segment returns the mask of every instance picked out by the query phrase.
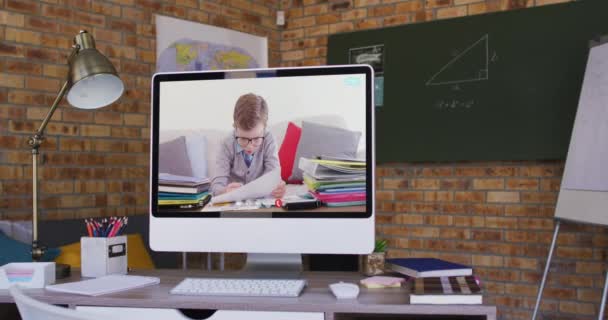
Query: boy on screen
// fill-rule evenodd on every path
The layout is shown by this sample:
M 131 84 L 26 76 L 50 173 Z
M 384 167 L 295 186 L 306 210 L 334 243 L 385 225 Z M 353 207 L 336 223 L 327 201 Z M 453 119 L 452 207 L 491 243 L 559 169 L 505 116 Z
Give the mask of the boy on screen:
M 268 116 L 268 107 L 266 102 L 261 96 L 251 93 L 240 96 L 235 105 L 233 117 L 234 132 L 222 142 L 217 161 L 219 171 L 211 185 L 211 193 L 215 196 L 232 191 L 250 182 L 280 166 L 279 162 L 276 142 L 271 133 L 266 131 Z M 279 198 L 284 196 L 286 189 L 285 182 L 281 181 L 270 194 L 274 197 Z

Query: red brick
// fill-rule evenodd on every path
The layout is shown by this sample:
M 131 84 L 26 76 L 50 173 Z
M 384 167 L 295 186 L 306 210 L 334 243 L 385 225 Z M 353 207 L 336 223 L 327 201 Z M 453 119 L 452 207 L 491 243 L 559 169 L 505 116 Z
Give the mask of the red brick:
M 424 3 L 420 0 L 408 0 L 410 1 L 401 2 L 396 4 L 396 13 L 400 14 L 418 11 L 424 8 Z
M 105 27 L 105 18 L 103 15 L 87 13 L 83 12 L 76 11 L 74 12 L 73 13 L 72 20 L 73 20 L 82 24 L 97 27 Z
M 552 204 L 556 203 L 557 199 L 557 193 L 553 192 L 522 192 L 521 195 L 521 201 L 525 203 L 545 203 Z
M 0 119 L 21 119 L 25 118 L 26 114 L 26 109 L 22 107 L 16 107 L 5 105 L 0 105 Z
M 382 181 L 382 188 L 387 189 L 402 189 L 407 188 L 408 184 L 408 181 L 403 179 L 392 179 L 384 178 Z
M 383 19 L 365 19 L 355 23 L 355 28 L 358 29 L 366 29 L 377 28 L 381 26 L 382 20 Z
M 324 14 L 316 17 L 316 20 L 319 25 L 324 24 L 332 24 L 336 23 L 340 21 L 340 14 L 338 13 L 330 13 L 328 14 Z
M 17 13 L 5 11 L 0 11 L 0 25 L 12 26 L 19 27 L 23 27 L 24 25 L 24 15 Z
M 570 301 L 560 301 L 559 306 L 559 311 L 565 313 L 575 314 L 580 315 L 593 315 L 596 313 L 596 309 L 595 304 L 589 303 L 582 303 Z
M 569 258 L 581 260 L 586 259 L 593 259 L 593 248 L 567 247 L 556 247 L 556 256 L 562 258 Z
M 473 263 L 473 267 L 474 265 L 476 270 L 477 270 L 477 266 L 490 267 L 502 267 L 504 263 L 504 259 L 502 256 L 484 255 L 473 255 L 472 257 Z
M 424 217 L 425 225 L 434 225 L 445 226 L 449 226 L 453 224 L 453 217 L 449 216 L 442 216 L 438 215 L 440 216 L 426 216 Z
M 0 73 L 0 87 L 19 88 L 23 88 L 24 86 L 24 76 L 22 75 L 13 75 L 4 73 Z
M 413 174 L 416 176 L 431 177 L 447 177 L 452 176 L 453 172 L 452 168 L 446 167 L 433 167 L 431 168 L 417 168 L 413 170 Z
M 526 177 L 558 177 L 562 175 L 563 171 L 563 167 L 549 166 L 532 166 L 528 167 L 522 167 L 520 170 L 520 175 Z
M 452 4 L 452 0 L 425 0 L 425 6 L 429 8 L 439 7 L 451 5 Z
M 308 6 L 303 9 L 303 15 L 308 16 L 313 15 L 311 16 L 316 16 L 327 13 L 328 11 L 328 5 L 326 4 L 320 4 L 318 5 Z M 289 11 L 289 16 L 295 17 L 300 15 L 301 17 L 302 13 L 302 10 L 296 11 L 299 9 L 293 9 Z M 339 12 L 335 14 L 339 16 Z
M 50 49 L 40 48 L 25 48 L 25 56 L 29 59 L 33 59 L 40 60 L 57 63 L 64 58 L 58 53 L 58 51 Z
M 506 203 L 515 203 L 520 202 L 520 194 L 517 192 L 509 192 L 493 191 L 489 191 L 487 194 L 487 201 L 489 202 Z
M 442 179 L 440 183 L 440 188 L 446 190 L 444 189 L 455 190 L 464 190 L 469 189 L 471 183 L 470 180 L 464 179 Z
M 472 230 L 471 232 L 471 236 L 473 240 L 484 241 L 502 241 L 503 239 L 503 232 L 501 231 L 489 230 Z
M 395 15 L 397 16 L 392 16 L 384 18 L 383 23 L 384 27 L 399 25 L 405 24 L 411 22 L 411 20 L 410 15 Z
M 92 12 L 93 12 L 109 16 L 121 17 L 121 7 L 117 5 L 114 5 L 95 1 L 91 3 L 91 8 Z
M 352 8 L 353 4 L 352 3 L 353 0 L 335 0 L 330 3 L 330 10 L 334 11 L 343 10 L 350 8 Z
M 301 18 L 296 18 L 292 20 L 287 22 L 288 27 L 291 28 L 296 28 L 309 27 L 315 25 L 315 17 L 305 17 Z
M 436 14 L 436 18 L 439 19 L 453 18 L 466 16 L 467 14 L 467 6 L 458 6 L 454 7 L 444 8 L 437 9 Z
M 113 19 L 108 22 L 108 26 L 111 30 L 127 32 L 135 33 L 137 30 L 137 26 L 135 22 L 126 20 L 121 20 Z
M 4 179 L 21 179 L 23 176 L 23 171 L 21 167 L 20 166 L 0 165 L 0 176 Z
M 355 7 L 369 7 L 380 4 L 381 0 L 354 0 Z
M 449 202 L 453 201 L 454 197 L 453 193 L 449 191 L 425 191 L 424 194 L 424 201 L 439 202 Z
M 311 37 L 323 35 L 327 35 L 329 32 L 329 26 L 325 25 L 320 25 L 322 26 L 310 27 L 305 29 L 306 37 Z
M 169 4 L 163 4 L 162 8 L 162 12 L 168 15 L 177 17 L 181 18 L 185 18 L 186 16 L 186 8 L 173 5 Z
M 483 192 L 476 192 L 462 191 L 458 191 L 454 193 L 454 197 L 455 201 L 462 202 L 483 202 L 485 198 L 485 193 Z
M 160 10 L 162 6 L 161 1 L 157 0 L 135 0 L 136 6 L 140 7 L 154 11 L 160 11 Z
M 489 228 L 511 229 L 516 228 L 517 226 L 517 219 L 515 218 L 499 217 L 493 217 L 489 216 L 485 218 L 485 226 Z
M 31 76 L 26 78 L 26 87 L 30 89 L 51 92 L 58 92 L 61 86 L 60 81 L 55 79 L 51 79 L 40 77 L 35 77 Z
M 350 20 L 361 19 L 367 17 L 367 9 L 363 8 L 359 8 L 361 9 L 354 9 L 342 12 L 341 16 L 341 20 L 343 21 Z
M 36 17 L 32 16 L 28 16 L 25 21 L 25 25 L 27 28 L 36 30 L 40 31 L 51 32 L 57 32 L 59 28 L 57 23 L 56 22 L 52 20 L 48 20 L 44 18 Z
M 22 46 L 4 42 L 0 42 L 0 56 L 19 57 L 24 57 L 24 50 Z
M 549 283 L 554 284 L 554 283 L 563 286 L 579 288 L 588 288 L 593 287 L 593 284 L 597 282 L 597 275 L 583 275 L 565 274 L 555 275 L 552 279 L 550 279 Z
M 438 190 L 440 186 L 440 180 L 436 179 L 412 179 L 411 181 L 410 179 L 410 184 L 411 188 L 415 189 L 430 190 Z
M 473 179 L 473 189 L 484 190 L 497 190 L 504 189 L 505 184 L 504 183 L 504 179 L 497 178 L 494 178 L 490 179 Z
M 8 60 L 6 61 L 0 61 L 0 72 L 5 71 L 12 73 L 26 74 L 35 75 L 40 75 L 42 72 L 42 65 L 37 63 L 23 61 L 15 60 Z
M 72 17 L 73 11 L 70 9 L 62 7 L 59 7 L 51 5 L 43 5 L 42 8 L 42 16 L 50 18 L 52 18 L 64 20 L 70 20 Z
M 8 9 L 34 15 L 38 14 L 40 9 L 40 5 L 39 5 L 38 1 L 26 0 L 6 0 L 5 4 L 7 9 Z
M 396 9 L 394 5 L 386 5 L 382 6 L 379 6 L 373 7 L 369 9 L 369 15 L 373 17 L 388 16 L 394 14 Z
M 500 3 L 498 2 L 476 2 L 478 3 L 473 3 L 469 5 L 468 6 L 468 11 L 469 15 L 473 15 L 487 13 L 493 12 L 501 10 L 500 7 Z

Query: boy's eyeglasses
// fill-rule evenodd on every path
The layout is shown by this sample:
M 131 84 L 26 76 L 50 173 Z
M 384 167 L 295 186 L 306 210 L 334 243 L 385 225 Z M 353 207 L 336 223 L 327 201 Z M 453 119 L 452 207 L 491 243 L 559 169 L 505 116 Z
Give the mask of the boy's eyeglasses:
M 251 143 L 252 145 L 257 147 L 257 146 L 261 145 L 264 140 L 264 137 L 258 137 L 250 138 L 234 136 L 238 144 L 242 147 L 246 147 Z

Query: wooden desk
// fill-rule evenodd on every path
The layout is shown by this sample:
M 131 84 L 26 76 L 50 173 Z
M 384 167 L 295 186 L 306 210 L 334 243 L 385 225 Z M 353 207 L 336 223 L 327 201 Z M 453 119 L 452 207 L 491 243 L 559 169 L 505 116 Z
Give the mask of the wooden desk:
M 496 307 L 485 305 L 409 305 L 408 288 L 374 289 L 362 288 L 358 299 L 354 301 L 337 300 L 329 290 L 328 284 L 341 281 L 358 283 L 363 276 L 359 273 L 325 272 L 304 273 L 303 276 L 309 283 L 299 298 L 262 298 L 181 296 L 168 294 L 170 290 L 186 277 L 219 277 L 236 276 L 236 273 L 216 273 L 192 270 L 150 270 L 130 273 L 139 275 L 158 276 L 161 280 L 160 285 L 153 286 L 112 294 L 95 297 L 84 296 L 45 291 L 44 289 L 27 289 L 26 294 L 48 303 L 72 306 L 95 306 L 118 307 L 187 309 L 239 310 L 259 311 L 321 312 L 325 314 L 325 320 L 389 318 L 394 319 L 413 319 L 408 316 L 433 315 L 440 319 L 454 319 L 455 315 L 459 319 L 477 319 L 496 320 Z M 12 299 L 6 290 L 0 290 L 0 303 L 13 303 Z M 80 280 L 79 271 L 75 270 L 75 276 L 57 282 L 66 282 Z

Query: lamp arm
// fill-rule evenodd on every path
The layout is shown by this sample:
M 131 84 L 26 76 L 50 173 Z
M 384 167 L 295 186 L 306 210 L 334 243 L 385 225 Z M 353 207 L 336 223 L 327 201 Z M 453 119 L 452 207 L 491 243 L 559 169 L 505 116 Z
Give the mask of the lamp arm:
M 70 86 L 68 79 L 62 86 L 57 96 L 39 128 L 35 133 L 33 137 L 30 138 L 29 142 L 30 146 L 34 147 L 38 147 L 42 142 L 45 129 L 47 125 L 63 97 L 69 88 Z M 69 65 L 69 61 L 79 52 L 80 46 L 76 44 L 72 46 L 72 50 L 67 60 Z
M 68 80 L 66 81 L 61 88 L 51 107 L 47 113 L 41 124 L 39 128 L 33 135 L 39 137 L 40 141 L 36 146 L 39 146 L 43 139 L 44 131 L 50 120 L 57 108 L 60 102 L 69 88 Z M 31 147 L 35 146 L 30 143 Z
M 57 108 L 60 102 L 71 85 L 69 80 L 66 79 L 51 107 L 42 122 L 39 128 L 28 140 L 28 144 L 31 148 L 32 160 L 32 240 L 32 248 L 31 252 L 33 261 L 40 261 L 45 252 L 46 248 L 38 243 L 38 237 L 38 169 L 38 162 L 39 148 L 44 140 L 44 131 Z M 68 58 L 68 62 L 74 57 L 81 46 L 74 45 L 71 53 Z

